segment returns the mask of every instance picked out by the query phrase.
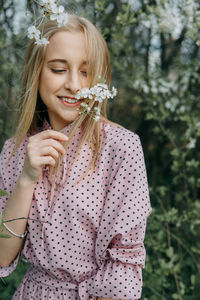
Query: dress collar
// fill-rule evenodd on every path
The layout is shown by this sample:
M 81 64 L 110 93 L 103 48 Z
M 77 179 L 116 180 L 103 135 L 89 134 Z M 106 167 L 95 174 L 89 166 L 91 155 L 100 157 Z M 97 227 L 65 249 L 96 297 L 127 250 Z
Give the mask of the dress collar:
M 65 134 L 68 134 L 73 125 L 75 121 L 73 121 L 73 122 L 69 124 L 60 130 L 58 131 Z M 45 119 L 43 125 L 42 129 L 43 131 L 45 130 L 49 130 L 47 129 L 53 130 L 53 129 L 49 122 Z

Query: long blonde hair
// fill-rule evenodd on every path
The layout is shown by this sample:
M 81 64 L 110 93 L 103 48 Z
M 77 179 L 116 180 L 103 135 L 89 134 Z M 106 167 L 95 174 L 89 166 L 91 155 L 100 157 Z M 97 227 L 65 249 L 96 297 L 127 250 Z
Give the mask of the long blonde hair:
M 38 92 L 40 74 L 43 66 L 46 50 L 46 46 L 42 45 L 36 45 L 34 39 L 29 42 L 27 47 L 21 79 L 21 83 L 20 96 L 17 104 L 19 113 L 18 118 L 18 122 L 15 134 L 15 144 L 14 153 L 27 133 L 33 134 L 37 128 L 41 126 L 46 118 L 48 118 L 46 107 L 42 101 Z M 39 28 L 43 36 L 48 40 L 56 33 L 62 31 L 80 31 L 84 33 L 87 45 L 87 53 L 89 64 L 88 68 L 89 78 L 89 83 L 90 87 L 96 84 L 99 76 L 103 77 L 108 85 L 110 84 L 110 66 L 108 50 L 104 38 L 94 25 L 88 19 L 74 15 L 70 15 L 67 24 L 59 28 L 56 21 L 47 20 L 41 24 Z M 95 165 L 100 144 L 100 127 L 99 122 L 95 122 L 91 116 L 84 114 L 78 117 L 74 123 L 69 134 L 69 144 L 77 129 L 81 126 L 82 130 L 82 135 L 79 147 L 77 153 L 79 152 L 82 145 L 87 141 L 91 147 L 93 153 L 92 160 L 90 163 L 90 167 Z M 101 120 L 107 121 L 106 110 L 107 100 L 102 104 L 98 104 L 101 111 Z M 94 107 L 94 103 L 92 100 L 89 105 Z

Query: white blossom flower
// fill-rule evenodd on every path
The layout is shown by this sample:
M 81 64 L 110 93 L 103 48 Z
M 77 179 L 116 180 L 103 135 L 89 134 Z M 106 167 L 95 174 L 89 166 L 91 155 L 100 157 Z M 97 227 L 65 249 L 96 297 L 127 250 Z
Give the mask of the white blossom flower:
M 90 95 L 90 90 L 87 88 L 83 88 L 76 94 L 75 98 L 78 100 L 84 98 L 85 99 L 89 98 L 91 94 Z
M 180 114 L 181 113 L 185 113 L 186 109 L 187 110 L 186 106 L 182 105 L 179 109 Z
M 102 97 L 97 95 L 98 96 L 95 96 L 94 100 L 100 103 L 104 102 L 103 101 Z
M 142 20 L 141 22 L 146 28 L 150 28 L 151 27 L 151 23 L 150 20 Z
M 196 139 L 192 138 L 189 143 L 188 143 L 186 147 L 188 148 L 186 149 L 191 149 L 195 148 L 196 144 Z
M 52 11 L 54 11 L 57 7 L 56 2 L 55 4 L 55 0 L 43 0 L 42 3 L 42 8 L 44 15 L 47 11 L 47 13 L 52 13 Z
M 190 16 L 188 17 L 193 17 L 193 14 L 194 16 L 196 10 L 198 9 L 198 4 L 193 0 L 184 0 L 183 3 L 183 11 L 186 15 L 187 17 Z
M 176 109 L 179 103 L 180 102 L 178 98 L 172 97 L 174 98 L 172 98 L 168 101 L 165 103 L 165 107 L 171 111 L 171 112 L 175 112 Z
M 61 4 L 60 6 L 56 6 L 56 7 L 53 11 L 52 9 L 52 13 L 58 15 L 58 16 L 62 14 L 63 12 L 64 14 L 64 8 Z
M 83 102 L 79 105 L 83 108 L 83 111 L 87 110 L 85 111 L 90 112 L 91 108 L 89 107 L 87 103 Z
M 144 83 L 142 87 L 143 92 L 147 94 L 149 93 L 149 86 L 148 85 Z
M 55 0 L 42 0 L 41 3 L 42 1 L 42 5 L 49 7 L 52 5 L 56 5 Z
M 84 102 L 83 101 L 80 105 L 79 115 L 86 114 L 84 113 L 88 114 L 91 114 L 92 112 L 92 111 L 88 104 Z
M 80 104 L 81 107 L 86 108 L 88 106 L 87 103 L 83 102 Z
M 41 38 L 43 39 L 36 39 L 35 44 L 40 45 L 45 45 L 49 44 L 49 41 L 45 38 Z
M 99 115 L 95 115 L 97 116 L 93 116 L 95 117 L 93 118 L 95 122 L 99 121 L 100 117 Z
M 111 91 L 109 90 L 107 85 L 105 84 L 99 83 L 90 89 L 86 88 L 81 89 L 76 95 L 76 99 L 82 99 L 80 98 L 90 99 L 94 99 L 94 101 L 103 102 L 103 100 L 110 98 L 114 98 L 112 97 L 116 96 L 117 92 L 116 88 L 113 87 Z
M 32 27 L 31 25 L 28 29 L 28 36 L 31 40 L 32 39 L 34 38 L 35 40 L 35 44 L 40 45 L 45 45 L 49 44 L 49 41 L 45 38 L 40 38 L 41 33 L 36 27 L 32 25 Z
M 169 4 L 165 2 L 164 5 L 164 7 L 161 6 L 158 11 L 158 27 L 161 32 L 167 33 L 171 33 L 173 37 L 173 38 L 177 38 L 180 34 L 182 29 L 182 24 L 183 22 L 182 17 L 177 7 L 173 7 L 169 6 Z
M 112 87 L 112 98 L 116 96 L 117 94 L 117 89 L 114 87 Z
M 100 115 L 101 109 L 98 107 L 94 107 L 93 111 L 94 110 L 96 114 L 96 115 Z
M 29 27 L 28 30 L 28 37 L 31 39 L 36 38 L 34 39 L 39 39 L 41 33 L 40 32 L 34 25 L 33 25 Z
M 61 27 L 67 24 L 69 16 L 67 13 L 62 13 L 64 14 L 59 15 L 57 18 L 58 27 Z
M 112 97 L 116 96 L 117 92 L 116 88 L 113 87 L 111 91 L 109 90 L 107 85 L 104 83 L 98 83 L 98 84 L 89 89 L 90 88 L 84 88 L 79 91 L 74 97 L 78 100 L 82 99 L 82 100 L 86 99 L 80 105 L 80 109 L 79 113 L 80 115 L 86 113 L 92 116 L 92 118 L 96 121 L 100 120 L 101 108 L 97 106 L 93 108 L 95 109 L 91 109 L 88 104 L 89 100 L 94 100 L 92 101 L 101 103 L 105 100 L 109 98 L 114 98 Z
M 64 7 L 60 5 L 59 7 L 55 6 L 56 7 L 52 7 L 52 14 L 50 15 L 50 19 L 52 20 L 56 20 L 58 24 L 59 28 L 60 27 L 66 24 L 68 20 L 68 14 L 64 12 Z

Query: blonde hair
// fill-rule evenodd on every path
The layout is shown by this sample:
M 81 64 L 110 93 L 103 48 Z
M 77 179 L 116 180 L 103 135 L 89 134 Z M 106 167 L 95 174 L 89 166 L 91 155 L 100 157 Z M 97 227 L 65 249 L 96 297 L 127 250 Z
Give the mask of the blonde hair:
M 46 46 L 42 45 L 36 45 L 34 39 L 28 43 L 21 79 L 21 84 L 20 95 L 18 103 L 18 108 L 19 112 L 17 128 L 15 134 L 15 146 L 14 153 L 27 133 L 33 134 L 38 127 L 42 126 L 44 120 L 48 117 L 46 107 L 43 103 L 38 92 L 40 74 L 43 66 L 46 50 Z M 90 87 L 97 83 L 99 75 L 104 78 L 107 84 L 110 85 L 110 66 L 108 50 L 106 43 L 103 37 L 94 25 L 88 19 L 74 15 L 70 15 L 67 24 L 61 27 L 57 27 L 57 22 L 49 20 L 41 24 L 39 28 L 43 36 L 48 40 L 56 33 L 62 31 L 80 31 L 84 33 L 87 45 L 87 55 L 89 63 L 88 67 L 89 81 Z M 95 122 L 91 116 L 84 114 L 78 117 L 74 123 L 69 134 L 69 140 L 65 146 L 69 144 L 78 128 L 81 126 L 82 130 L 82 135 L 77 153 L 77 155 L 83 145 L 87 140 L 93 152 L 92 159 L 90 163 L 90 168 L 95 166 L 96 161 L 100 144 L 100 128 L 99 122 Z M 101 110 L 101 121 L 106 122 L 106 110 L 107 100 L 103 104 L 99 103 L 98 106 Z M 97 106 L 92 100 L 89 104 L 92 107 Z

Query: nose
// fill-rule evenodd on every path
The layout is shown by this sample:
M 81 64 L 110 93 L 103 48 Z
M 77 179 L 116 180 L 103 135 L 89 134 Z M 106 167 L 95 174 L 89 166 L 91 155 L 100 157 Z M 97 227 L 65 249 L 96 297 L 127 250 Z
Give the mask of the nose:
M 75 95 L 81 88 L 81 81 L 80 76 L 78 71 L 74 70 L 68 73 L 67 79 L 65 83 L 65 88 L 70 91 L 71 94 Z

